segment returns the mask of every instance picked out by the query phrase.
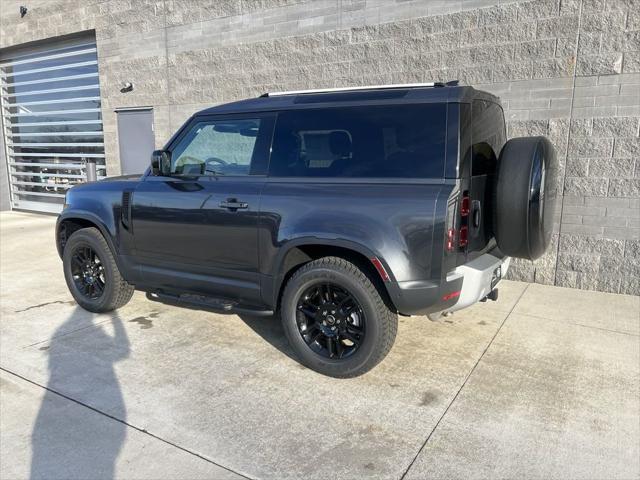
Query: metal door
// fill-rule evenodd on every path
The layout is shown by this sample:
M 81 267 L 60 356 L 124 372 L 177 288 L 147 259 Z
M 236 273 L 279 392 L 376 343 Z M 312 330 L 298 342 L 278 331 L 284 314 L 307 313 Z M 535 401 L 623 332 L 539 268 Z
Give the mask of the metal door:
M 119 150 L 122 174 L 142 174 L 146 170 L 150 163 L 150 158 L 151 154 L 155 148 L 155 141 L 153 127 L 153 110 L 149 108 L 143 109 L 117 110 L 117 118 L 119 145 Z

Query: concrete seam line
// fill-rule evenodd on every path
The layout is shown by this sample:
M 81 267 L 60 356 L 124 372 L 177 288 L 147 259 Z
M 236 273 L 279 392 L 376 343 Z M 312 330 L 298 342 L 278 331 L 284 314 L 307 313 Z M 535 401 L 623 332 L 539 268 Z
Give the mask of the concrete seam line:
M 640 334 L 631 332 L 615 330 L 606 328 L 589 325 L 584 324 L 569 320 L 562 320 L 551 318 L 546 317 L 529 313 L 520 313 L 521 316 L 527 317 L 559 323 L 566 325 L 571 325 L 589 329 L 593 329 L 610 333 L 615 334 L 637 337 L 640 337 Z
M 61 397 L 95 412 L 127 426 L 139 432 L 147 435 L 162 442 L 203 460 L 225 470 L 242 477 L 251 480 L 255 479 L 218 463 L 202 455 L 156 435 L 142 428 L 138 427 L 109 414 L 89 405 L 43 385 L 5 368 L 0 365 L 0 371 L 2 371 L 55 394 Z
M 400 478 L 400 480 L 404 479 L 426 446 L 428 442 L 453 404 L 457 399 L 459 395 L 476 369 L 478 365 L 489 348 L 491 346 L 507 320 L 511 315 L 521 299 L 529 288 L 530 284 L 527 285 L 505 317 L 498 328 L 465 378 L 460 387 L 439 418 L 435 425 L 414 457 Z
M 55 335 L 48 339 L 36 342 L 22 347 L 22 349 L 26 349 L 32 347 L 45 343 L 51 342 L 54 339 L 58 339 L 62 337 L 88 329 L 94 328 L 105 323 L 110 322 L 115 318 L 111 317 L 101 321 L 88 326 L 82 327 L 65 332 L 58 335 Z

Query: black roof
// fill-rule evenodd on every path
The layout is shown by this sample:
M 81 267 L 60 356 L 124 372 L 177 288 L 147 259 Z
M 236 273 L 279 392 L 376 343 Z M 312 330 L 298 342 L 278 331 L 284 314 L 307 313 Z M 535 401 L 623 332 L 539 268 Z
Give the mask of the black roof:
M 336 91 L 329 91 L 318 93 L 306 93 L 264 96 L 219 105 L 200 111 L 196 115 L 243 113 L 262 111 L 308 108 L 320 105 L 327 106 L 344 106 L 409 103 L 469 103 L 475 99 L 482 99 L 499 103 L 498 97 L 469 86 L 450 86 L 441 84 L 434 86 L 383 88 Z

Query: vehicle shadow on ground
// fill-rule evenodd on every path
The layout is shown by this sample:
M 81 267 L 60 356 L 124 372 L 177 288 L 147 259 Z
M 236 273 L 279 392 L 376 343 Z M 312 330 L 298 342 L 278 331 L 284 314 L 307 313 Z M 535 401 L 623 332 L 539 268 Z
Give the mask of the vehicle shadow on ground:
M 275 315 L 266 317 L 262 316 L 254 316 L 243 314 L 239 315 L 239 318 L 256 333 L 275 348 L 298 363 L 298 359 L 289 345 L 279 315 Z
M 126 408 L 114 367 L 116 362 L 129 357 L 129 341 L 120 318 L 115 314 L 110 321 L 96 325 L 97 318 L 103 319 L 77 306 L 73 313 L 54 333 L 48 345 L 40 348 L 49 354 L 48 364 L 49 376 L 47 387 L 32 433 L 31 479 L 114 478 L 115 463 L 126 437 Z M 108 414 L 121 421 L 114 421 L 60 396 L 57 392 L 72 397 L 81 396 L 95 388 L 95 397 L 100 406 L 108 406 Z

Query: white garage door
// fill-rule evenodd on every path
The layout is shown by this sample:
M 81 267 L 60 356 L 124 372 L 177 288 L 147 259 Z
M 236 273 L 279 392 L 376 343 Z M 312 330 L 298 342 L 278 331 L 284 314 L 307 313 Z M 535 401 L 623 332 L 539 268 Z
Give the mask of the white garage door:
M 44 48 L 21 51 L 0 61 L 0 95 L 2 111 L 2 126 L 6 149 L 12 205 L 16 208 L 40 211 L 59 212 L 63 206 L 65 190 L 86 179 L 85 164 L 86 159 L 95 159 L 98 166 L 98 178 L 105 176 L 103 132 L 96 46 L 93 38 L 55 44 L 48 41 Z

